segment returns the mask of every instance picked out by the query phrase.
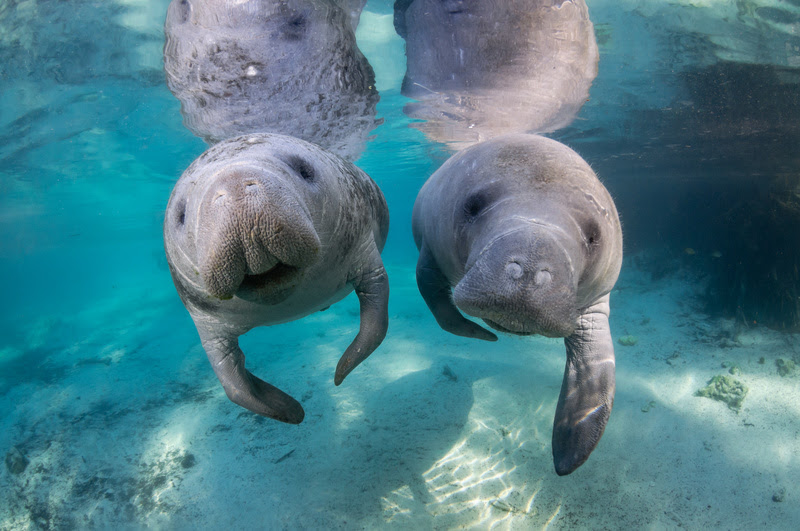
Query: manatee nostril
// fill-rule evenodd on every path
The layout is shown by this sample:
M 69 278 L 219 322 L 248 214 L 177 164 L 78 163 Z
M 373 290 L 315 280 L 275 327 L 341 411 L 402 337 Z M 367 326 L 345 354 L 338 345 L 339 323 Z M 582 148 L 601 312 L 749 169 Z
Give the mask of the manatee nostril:
M 535 274 L 534 281 L 535 284 L 540 286 L 549 283 L 552 279 L 551 273 L 546 270 L 540 270 Z
M 511 262 L 506 265 L 505 271 L 510 277 L 514 279 L 518 279 L 522 277 L 523 273 L 523 268 L 519 263 L 515 262 Z
M 227 194 L 227 192 L 223 190 L 217 191 L 212 203 L 217 203 L 221 201 Z
M 260 184 L 256 181 L 250 181 L 246 183 L 245 184 L 245 190 L 248 191 L 254 191 L 258 188 L 258 184 Z

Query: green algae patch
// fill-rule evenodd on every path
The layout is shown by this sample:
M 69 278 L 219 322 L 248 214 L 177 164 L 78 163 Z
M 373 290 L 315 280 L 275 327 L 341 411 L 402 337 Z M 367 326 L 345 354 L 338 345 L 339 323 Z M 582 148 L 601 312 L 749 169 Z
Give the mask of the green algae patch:
M 796 364 L 791 360 L 785 360 L 778 358 L 775 362 L 777 369 L 778 374 L 783 377 L 789 376 L 793 374 L 796 368 Z
M 740 367 L 736 364 L 732 362 L 727 361 L 722 363 L 722 367 L 724 368 L 728 368 L 728 370 L 729 374 L 734 375 L 740 375 L 741 371 Z
M 626 346 L 633 346 L 637 344 L 638 342 L 638 337 L 631 335 L 625 335 L 627 336 L 622 336 L 618 338 L 618 341 L 621 345 Z
M 743 383 L 728 376 L 724 375 L 717 375 L 710 379 L 707 386 L 696 391 L 695 396 L 706 397 L 726 403 L 728 407 L 738 413 L 741 409 L 742 404 L 749 389 Z

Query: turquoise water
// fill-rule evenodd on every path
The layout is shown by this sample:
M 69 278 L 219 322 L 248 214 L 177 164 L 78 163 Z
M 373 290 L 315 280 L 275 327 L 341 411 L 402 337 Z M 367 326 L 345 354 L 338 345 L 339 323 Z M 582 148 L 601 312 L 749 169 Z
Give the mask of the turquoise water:
M 369 1 L 358 29 L 359 44 L 376 71 L 381 124 L 357 164 L 379 184 L 389 204 L 392 227 L 383 257 L 391 282 L 389 334 L 381 347 L 338 388 L 333 385 L 333 368 L 358 329 L 358 302 L 352 295 L 329 310 L 286 325 L 253 330 L 241 340 L 251 370 L 301 400 L 307 419 L 297 427 L 262 419 L 230 403 L 210 369 L 196 331 L 172 284 L 163 251 L 162 222 L 169 193 L 179 175 L 207 146 L 183 126 L 178 102 L 165 86 L 161 61 L 166 1 L 51 2 L 30 0 L 0 4 L 0 276 L 5 296 L 0 329 L 0 451 L 7 459 L 0 472 L 0 529 L 125 528 L 181 528 L 350 529 L 392 527 L 422 529 L 656 528 L 795 529 L 800 521 L 800 371 L 778 370 L 800 360 L 798 250 L 800 179 L 800 47 L 797 2 L 647 2 L 587 1 L 600 48 L 599 74 L 575 123 L 549 135 L 574 148 L 589 162 L 616 199 L 627 243 L 622 275 L 611 296 L 613 336 L 635 335 L 635 346 L 617 345 L 617 397 L 606 433 L 588 462 L 572 475 L 560 479 L 553 471 L 549 436 L 564 364 L 562 340 L 503 336 L 497 343 L 475 342 L 440 331 L 417 291 L 414 275 L 417 253 L 410 231 L 411 206 L 421 185 L 450 155 L 447 147 L 427 139 L 402 112 L 403 44 L 391 25 L 391 2 Z M 750 389 L 740 412 L 694 394 L 717 374 L 733 375 Z

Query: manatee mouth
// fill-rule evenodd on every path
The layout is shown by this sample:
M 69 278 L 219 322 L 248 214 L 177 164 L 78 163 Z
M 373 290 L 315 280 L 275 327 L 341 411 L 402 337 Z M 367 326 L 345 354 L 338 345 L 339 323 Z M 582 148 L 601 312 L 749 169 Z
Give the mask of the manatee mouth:
M 286 299 L 297 285 L 302 273 L 302 269 L 279 262 L 275 266 L 262 273 L 245 276 L 236 293 L 238 297 L 245 300 L 267 304 L 276 304 Z
M 497 322 L 490 319 L 484 318 L 483 320 L 491 327 L 501 332 L 515 335 L 524 336 L 535 335 L 535 332 L 529 332 L 522 330 L 516 330 L 508 328 L 502 325 Z
M 521 336 L 525 336 L 538 335 L 553 338 L 568 337 L 574 330 L 574 326 L 566 326 L 554 321 L 540 318 L 533 322 L 528 324 L 516 322 L 506 322 L 505 325 L 491 319 L 483 317 L 484 322 L 494 329 L 501 332 Z
M 246 275 L 239 288 L 239 289 L 256 290 L 262 289 L 269 284 L 281 284 L 290 280 L 299 273 L 300 269 L 280 262 L 265 272 L 253 275 Z

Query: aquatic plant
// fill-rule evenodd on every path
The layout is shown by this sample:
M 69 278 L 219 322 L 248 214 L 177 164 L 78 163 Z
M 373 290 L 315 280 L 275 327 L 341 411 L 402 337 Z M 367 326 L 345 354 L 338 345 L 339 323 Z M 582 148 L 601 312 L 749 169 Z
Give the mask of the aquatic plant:
M 633 346 L 637 344 L 638 342 L 638 337 L 637 337 L 633 335 L 626 335 L 618 338 L 618 341 L 621 345 L 626 346 Z
M 741 409 L 743 401 L 747 394 L 749 389 L 741 382 L 725 375 L 717 375 L 708 381 L 707 386 L 696 391 L 694 396 L 706 397 L 726 403 L 728 407 L 738 413 Z
M 29 463 L 29 461 L 25 455 L 15 446 L 10 449 L 5 458 L 5 462 L 7 469 L 11 474 L 18 475 L 25 471 Z
M 791 360 L 785 360 L 780 358 L 775 361 L 775 363 L 779 375 L 783 377 L 789 376 L 793 374 L 796 368 L 796 364 Z
M 729 361 L 725 361 L 720 365 L 724 368 L 728 368 L 728 370 L 729 374 L 733 375 L 737 375 L 741 374 L 741 370 L 739 366 L 738 365 L 734 363 Z

